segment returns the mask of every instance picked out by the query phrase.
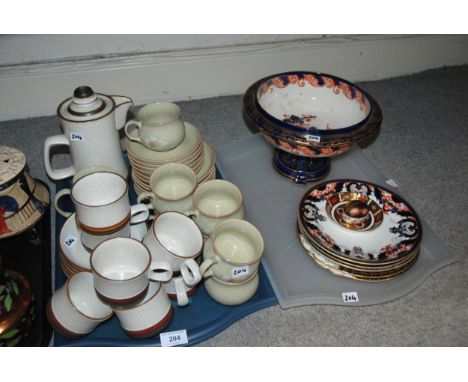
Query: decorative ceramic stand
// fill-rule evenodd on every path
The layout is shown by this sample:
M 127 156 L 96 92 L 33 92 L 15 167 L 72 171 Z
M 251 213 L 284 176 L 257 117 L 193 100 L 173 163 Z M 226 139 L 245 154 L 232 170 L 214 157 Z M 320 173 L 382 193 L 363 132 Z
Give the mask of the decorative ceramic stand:
M 278 149 L 275 149 L 273 157 L 273 166 L 282 176 L 299 184 L 304 184 L 308 182 L 318 181 L 326 176 L 330 169 L 331 162 L 330 158 L 308 158 L 294 155 Z

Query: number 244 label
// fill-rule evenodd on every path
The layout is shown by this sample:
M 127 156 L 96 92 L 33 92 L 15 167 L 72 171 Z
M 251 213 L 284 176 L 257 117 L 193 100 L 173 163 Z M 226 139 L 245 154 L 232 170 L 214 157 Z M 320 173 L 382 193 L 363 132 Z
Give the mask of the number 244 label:
M 359 302 L 359 300 L 357 292 L 343 292 L 342 295 L 343 301 L 346 303 L 352 303 Z

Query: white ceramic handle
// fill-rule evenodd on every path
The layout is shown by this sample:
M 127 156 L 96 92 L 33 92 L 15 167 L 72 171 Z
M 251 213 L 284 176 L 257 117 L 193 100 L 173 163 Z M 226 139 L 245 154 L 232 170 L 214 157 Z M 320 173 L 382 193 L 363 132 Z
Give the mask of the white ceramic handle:
M 182 278 L 178 277 L 174 279 L 174 283 L 177 299 L 178 306 L 182 307 L 187 305 L 189 304 L 189 300 L 187 294 L 184 282 Z
M 73 166 L 61 169 L 53 169 L 51 163 L 50 150 L 55 146 L 62 146 L 64 145 L 69 146 L 70 144 L 65 135 L 57 135 L 46 138 L 44 145 L 44 163 L 46 171 L 49 177 L 54 180 L 60 180 L 75 175 L 76 172 Z
M 173 275 L 173 271 L 171 266 L 168 262 L 160 261 L 152 261 L 150 265 L 150 269 L 148 275 L 149 279 L 155 281 L 167 282 L 171 279 Z
M 130 224 L 132 225 L 141 223 L 147 221 L 149 217 L 149 210 L 147 205 L 143 204 L 137 204 L 132 206 L 131 207 L 131 212 L 130 210 L 131 217 Z
M 67 218 L 72 214 L 72 212 L 68 212 L 61 209 L 58 204 L 59 201 L 62 196 L 69 195 L 71 194 L 71 189 L 66 188 L 68 189 L 63 189 L 56 193 L 54 201 L 55 208 L 58 213 L 63 216 Z
M 129 140 L 137 142 L 142 143 L 140 138 L 139 137 L 139 130 L 141 127 L 141 122 L 133 120 L 129 120 L 125 125 L 124 129 L 126 135 Z M 137 129 L 138 133 L 138 137 L 132 137 L 129 133 L 128 128 L 134 124 Z
M 143 192 L 139 194 L 137 198 L 137 203 L 141 203 L 143 200 L 147 199 L 151 200 L 150 201 L 151 204 L 154 198 L 155 198 L 155 194 L 152 192 Z M 149 208 L 151 208 L 149 204 L 148 207 Z
M 203 263 L 199 266 L 200 272 L 203 276 L 205 278 L 212 276 L 213 276 L 213 273 L 211 269 L 210 269 L 213 265 L 218 263 L 219 261 L 219 259 L 215 256 L 211 257 L 210 257 L 203 261 Z
M 181 264 L 180 271 L 183 279 L 186 285 L 190 287 L 194 286 L 199 282 L 200 282 L 202 277 L 201 274 L 200 269 L 197 263 L 192 259 L 188 259 Z

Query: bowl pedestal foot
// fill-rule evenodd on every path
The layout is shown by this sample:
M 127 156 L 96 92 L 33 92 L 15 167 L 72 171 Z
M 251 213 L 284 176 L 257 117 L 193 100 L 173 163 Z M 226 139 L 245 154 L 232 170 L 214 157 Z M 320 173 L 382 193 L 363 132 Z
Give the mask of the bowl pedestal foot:
M 330 158 L 311 158 L 294 155 L 276 148 L 273 155 L 273 166 L 280 175 L 297 184 L 304 184 L 317 181 L 325 177 L 329 173 L 330 167 Z

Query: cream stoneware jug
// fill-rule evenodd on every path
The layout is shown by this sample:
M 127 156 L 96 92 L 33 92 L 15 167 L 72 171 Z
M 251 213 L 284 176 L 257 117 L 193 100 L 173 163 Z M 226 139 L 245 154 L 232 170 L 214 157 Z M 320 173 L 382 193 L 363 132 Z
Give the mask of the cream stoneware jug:
M 95 93 L 89 86 L 81 86 L 75 89 L 73 96 L 63 101 L 57 108 L 57 112 L 64 134 L 49 137 L 45 140 L 44 149 L 44 162 L 47 174 L 52 180 L 59 180 L 73 176 L 83 169 L 94 166 L 108 166 L 126 179 L 128 175 L 128 170 L 125 164 L 119 138 L 119 130 L 125 125 L 128 109 L 133 105 L 133 101 L 128 97 Z M 72 164 L 69 168 L 53 169 L 51 163 L 51 149 L 55 146 L 69 146 Z

